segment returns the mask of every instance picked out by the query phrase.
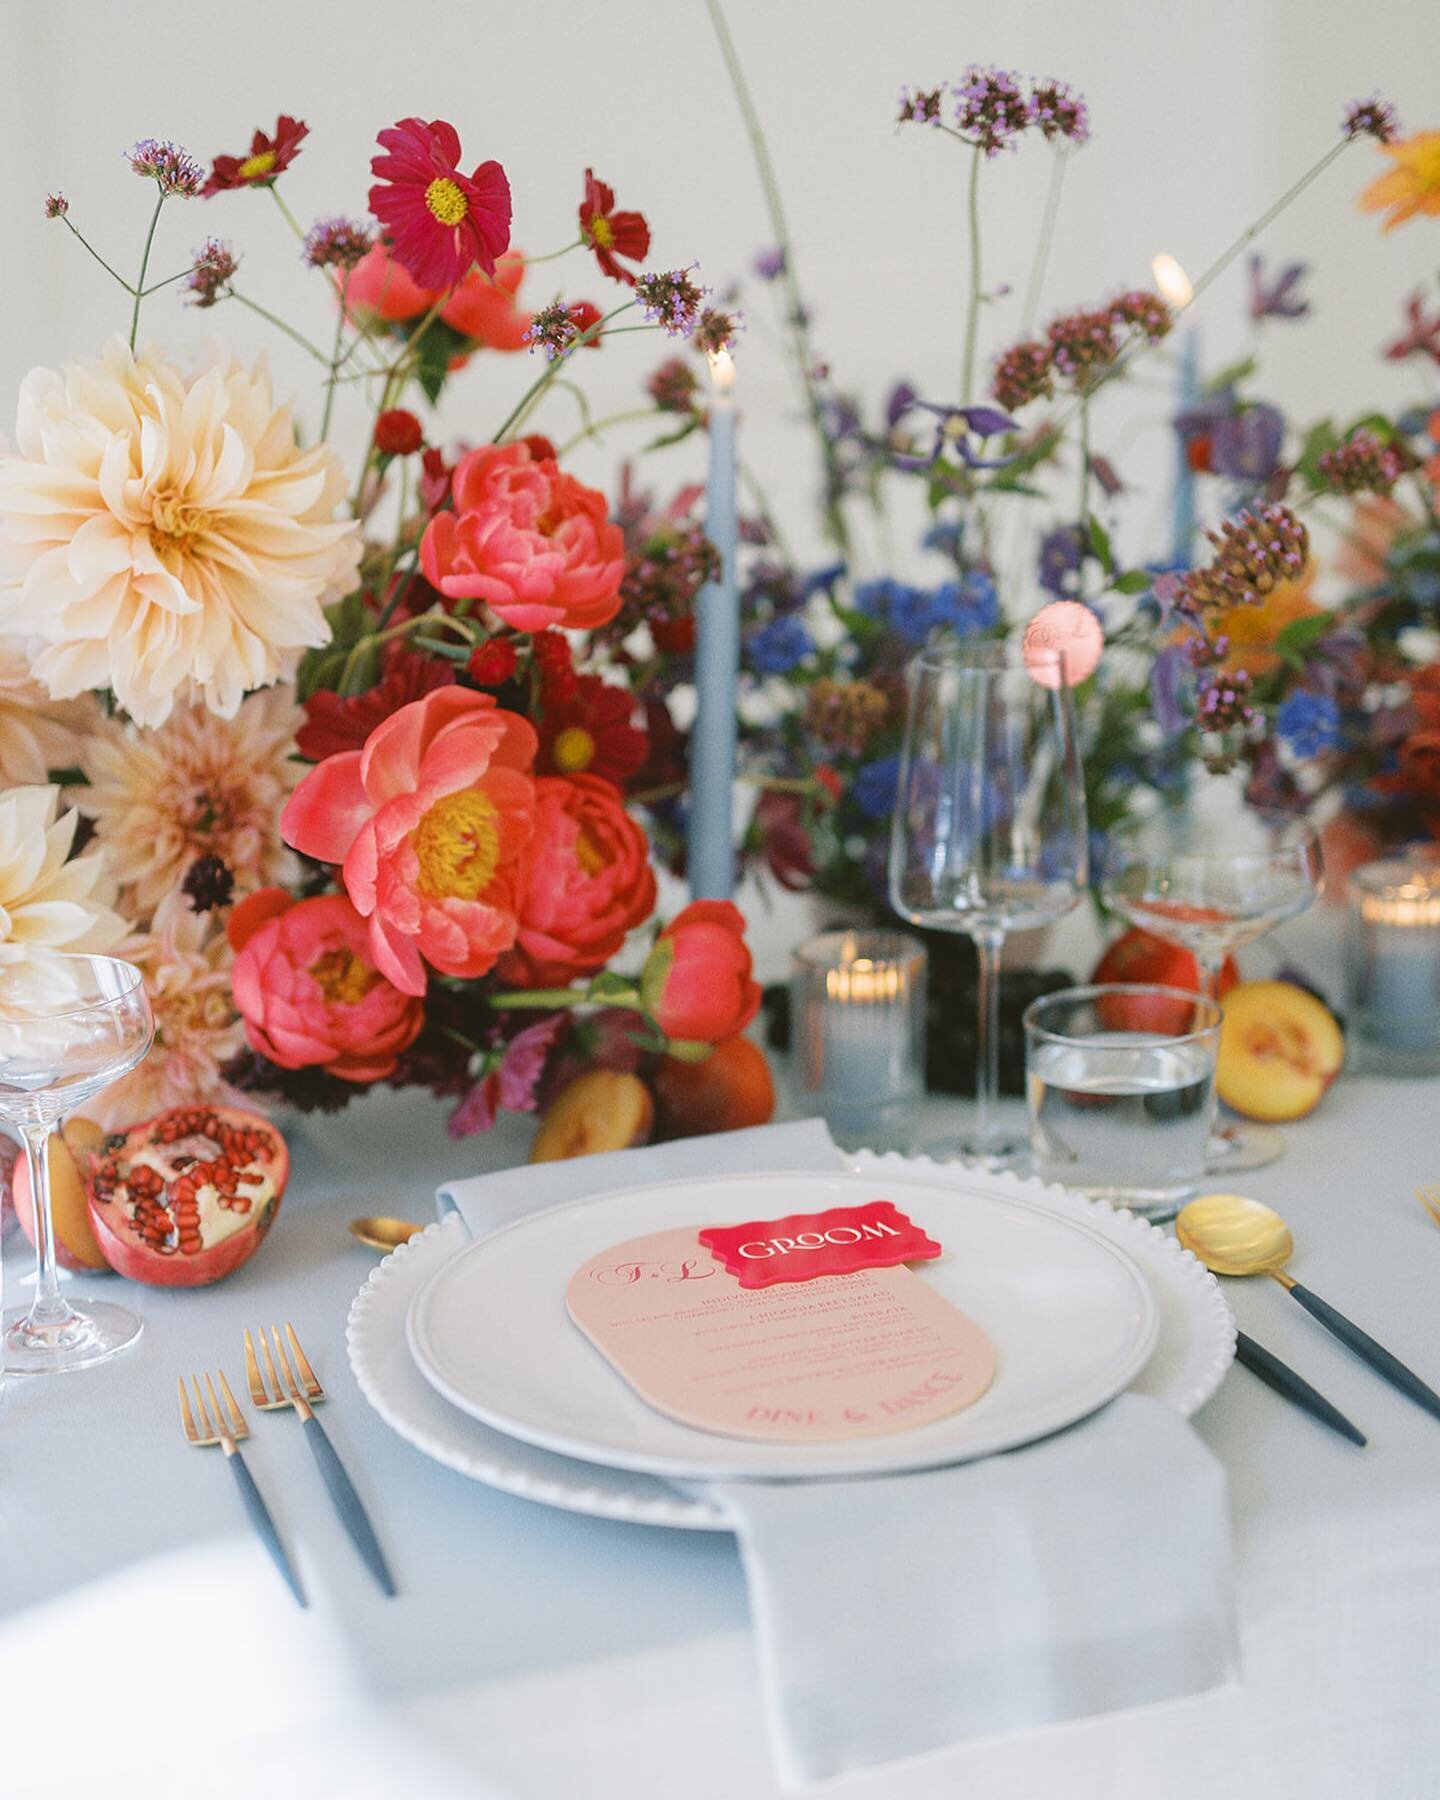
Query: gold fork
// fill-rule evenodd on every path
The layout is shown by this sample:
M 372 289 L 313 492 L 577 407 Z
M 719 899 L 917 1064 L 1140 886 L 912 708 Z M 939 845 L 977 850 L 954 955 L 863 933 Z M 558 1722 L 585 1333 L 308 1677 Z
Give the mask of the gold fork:
M 337 1513 L 350 1538 L 383 1591 L 393 1597 L 396 1593 L 395 1583 L 358 1492 L 311 1406 L 326 1399 L 324 1389 L 305 1355 L 292 1325 L 286 1322 L 284 1343 L 278 1326 L 271 1325 L 269 1343 L 262 1327 L 257 1333 L 264 1374 L 257 1359 L 255 1340 L 248 1328 L 244 1333 L 247 1380 L 252 1401 L 260 1410 L 278 1410 L 291 1406 L 301 1419 L 305 1435 Z
M 1417 1187 L 1415 1191 L 1418 1198 L 1436 1224 L 1440 1226 L 1440 1185 L 1430 1184 Z
M 188 1442 L 200 1448 L 219 1444 L 236 1479 L 250 1521 L 302 1609 L 308 1602 L 269 1511 L 237 1446 L 249 1436 L 249 1428 L 222 1369 L 216 1376 L 226 1405 L 222 1410 L 211 1375 L 205 1371 L 203 1395 L 199 1376 L 190 1377 L 195 1401 L 193 1412 L 184 1377 L 176 1378 L 183 1431 Z

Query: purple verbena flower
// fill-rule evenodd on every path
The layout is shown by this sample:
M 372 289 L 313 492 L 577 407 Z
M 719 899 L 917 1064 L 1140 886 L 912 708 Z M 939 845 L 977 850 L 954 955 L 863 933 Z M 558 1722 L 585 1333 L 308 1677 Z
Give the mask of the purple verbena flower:
M 312 267 L 319 268 L 334 266 L 350 269 L 355 268 L 375 244 L 374 232 L 367 223 L 341 215 L 317 219 L 306 234 L 302 249 L 302 260 Z
M 695 347 L 708 355 L 715 355 L 732 347 L 742 324 L 739 314 L 705 307 L 701 312 L 692 334 Z
M 780 278 L 786 272 L 787 262 L 785 250 L 781 247 L 773 247 L 761 251 L 755 256 L 752 267 L 755 274 L 761 280 L 772 282 Z
M 1382 144 L 1392 143 L 1401 134 L 1400 122 L 1393 106 L 1377 94 L 1367 99 L 1354 102 L 1347 108 L 1342 121 L 1343 134 L 1348 139 L 1370 136 Z
M 538 348 L 542 349 L 549 362 L 563 357 L 570 352 L 581 332 L 569 304 L 562 300 L 557 300 L 536 311 L 523 335 L 532 353 Z
M 1163 298 L 1152 290 L 1136 289 L 1124 293 L 1111 302 L 1109 310 L 1112 322 L 1140 331 L 1149 342 L 1158 342 L 1168 335 L 1174 324 L 1174 314 Z
M 1015 141 L 1031 122 L 1030 106 L 1021 92 L 1018 78 L 1013 72 L 971 65 L 955 89 L 957 129 L 969 140 L 973 142 L 989 157 L 1014 146 Z
M 150 138 L 137 141 L 124 155 L 136 174 L 156 181 L 164 198 L 174 195 L 189 197 L 196 195 L 204 184 L 206 172 L 184 148 L 170 141 Z
M 238 259 L 226 243 L 211 237 L 196 254 L 185 285 L 190 297 L 188 303 L 200 309 L 208 309 L 218 302 L 238 267 Z
M 1090 137 L 1090 122 L 1086 100 L 1066 83 L 1050 78 L 1033 86 L 1029 104 L 1030 121 L 1043 132 L 1047 140 L 1064 139 L 1078 145 L 1084 144 Z
M 897 124 L 911 123 L 936 124 L 940 122 L 942 106 L 946 90 L 946 83 L 930 89 L 903 87 L 899 96 Z
M 69 202 L 62 193 L 57 192 L 47 196 L 45 204 L 45 215 L 47 219 L 56 219 L 64 216 L 69 211 Z
M 1413 463 L 1401 445 L 1383 441 L 1373 430 L 1363 427 L 1352 432 L 1345 442 L 1323 453 L 1318 460 L 1318 472 L 1324 485 L 1332 492 L 1389 494 L 1395 483 Z
M 634 294 L 643 316 L 651 322 L 660 324 L 669 336 L 688 336 L 695 330 L 707 290 L 693 281 L 688 269 L 644 273 L 635 280 Z
M 1001 406 L 1012 412 L 1037 398 L 1050 397 L 1054 391 L 1054 361 L 1051 346 L 1039 341 L 1025 340 L 1011 346 L 997 359 L 991 386 L 992 395 Z

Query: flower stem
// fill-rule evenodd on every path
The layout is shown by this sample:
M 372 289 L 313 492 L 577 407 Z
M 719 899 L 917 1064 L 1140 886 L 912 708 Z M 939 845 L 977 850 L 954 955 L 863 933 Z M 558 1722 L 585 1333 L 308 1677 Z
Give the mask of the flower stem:
M 967 211 L 970 257 L 970 278 L 961 385 L 962 405 L 972 405 L 981 293 L 981 247 L 979 201 L 979 176 L 983 152 L 977 145 L 972 151 L 972 162 L 969 182 Z
M 570 1008 L 586 1003 L 588 990 L 581 988 L 552 988 L 505 992 L 486 996 L 488 1003 L 492 1008 L 509 1010 Z M 607 1005 L 617 1003 L 607 1000 Z
M 280 193 L 278 183 L 272 182 L 267 187 L 282 216 L 290 226 L 296 237 L 303 242 L 306 233 Z
M 135 291 L 131 284 L 112 267 L 95 249 L 67 216 L 61 215 L 66 226 L 90 255 L 125 291 L 133 296 Z
M 555 251 L 538 256 L 524 258 L 526 268 L 559 259 L 584 245 L 585 240 L 583 236 L 574 240 L 570 243 Z
M 156 203 L 146 235 L 138 279 L 132 291 L 134 297 L 129 337 L 129 347 L 133 354 L 136 345 L 141 304 L 152 246 L 161 210 L 164 204 L 165 195 L 162 189 L 158 194 Z
M 289 337 L 318 361 L 328 367 L 329 360 L 324 352 L 318 348 L 287 322 L 231 286 L 228 290 L 231 297 Z
M 336 392 L 335 378 L 340 364 L 350 277 L 348 268 L 343 275 L 335 334 L 330 361 L 320 433 L 321 441 L 327 440 Z
M 650 407 L 630 409 L 613 414 L 588 424 L 560 446 L 559 455 L 563 457 L 588 439 L 596 438 L 606 429 L 616 425 L 657 418 L 659 414 L 658 408 Z
M 1081 399 L 1079 414 L 1079 505 L 1077 521 L 1082 531 L 1088 533 L 1089 508 L 1088 499 L 1090 471 L 1090 423 L 1089 400 L 1088 395 Z
M 1021 338 L 1029 338 L 1033 328 L 1053 241 L 1068 155 L 1062 148 L 1054 155 L 1043 215 L 1022 312 Z
M 805 308 L 795 271 L 793 247 L 776 174 L 762 124 L 732 38 L 721 0 L 705 0 L 706 8 L 747 134 L 770 220 L 772 235 L 781 256 L 780 281 L 783 289 L 791 355 L 818 444 L 824 472 L 823 512 L 828 532 L 839 549 L 848 556 L 851 542 L 842 504 L 843 487 L 836 448 L 826 428 L 822 399 L 814 372 L 816 359 L 810 342 Z
M 546 389 L 557 379 L 562 365 L 573 351 L 590 342 L 603 331 L 606 324 L 634 305 L 632 300 L 625 302 L 600 318 L 574 339 L 566 356 L 549 362 L 538 378 L 530 385 L 494 434 L 492 441 L 497 444 L 504 442 L 509 434 L 533 408 Z

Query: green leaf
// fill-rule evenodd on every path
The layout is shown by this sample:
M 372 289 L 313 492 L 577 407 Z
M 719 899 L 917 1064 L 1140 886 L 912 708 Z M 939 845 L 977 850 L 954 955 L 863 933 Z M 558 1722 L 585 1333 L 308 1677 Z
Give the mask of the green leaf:
M 1116 577 L 1111 584 L 1115 591 L 1124 595 L 1137 595 L 1147 591 L 1152 585 L 1153 577 L 1144 570 L 1130 570 Z
M 1237 386 L 1252 375 L 1258 366 L 1254 356 L 1248 356 L 1223 368 L 1203 383 L 1201 390 L 1202 396 L 1211 397 L 1229 388 Z
M 1108 574 L 1114 567 L 1113 552 L 1109 535 L 1097 517 L 1091 514 L 1087 526 L 1089 543 L 1092 551 Z
M 1284 659 L 1297 665 L 1303 663 L 1306 652 L 1321 640 L 1334 624 L 1335 616 L 1333 612 L 1326 611 L 1291 621 L 1276 635 L 1273 648 Z
M 658 436 L 642 447 L 645 453 L 672 446 L 686 440 L 699 428 L 700 422 L 698 416 L 688 420 L 675 430 Z
M 474 348 L 471 340 L 439 319 L 431 323 L 419 345 L 416 379 L 432 406 L 437 401 L 449 375 L 451 361 L 458 355 Z
M 633 1002 L 636 997 L 636 989 L 633 979 L 628 979 L 611 970 L 603 970 L 594 977 L 586 991 L 586 1000 L 601 1004 L 622 1004 Z

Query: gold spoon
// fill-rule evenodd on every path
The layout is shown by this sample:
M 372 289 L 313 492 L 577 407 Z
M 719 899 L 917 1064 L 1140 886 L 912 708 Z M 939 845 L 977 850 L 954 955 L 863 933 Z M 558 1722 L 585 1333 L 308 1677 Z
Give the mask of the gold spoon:
M 1439 1419 L 1440 1396 L 1374 1339 L 1289 1274 L 1284 1267 L 1294 1253 L 1293 1237 L 1281 1216 L 1256 1200 L 1236 1195 L 1211 1194 L 1195 1199 L 1182 1208 L 1174 1223 L 1179 1241 L 1215 1274 L 1227 1276 L 1269 1275 L 1281 1284 L 1305 1309 L 1394 1387 Z
M 370 1247 L 387 1253 L 407 1242 L 424 1229 L 422 1225 L 394 1217 L 379 1216 L 355 1218 L 350 1222 L 349 1230 L 359 1241 Z

